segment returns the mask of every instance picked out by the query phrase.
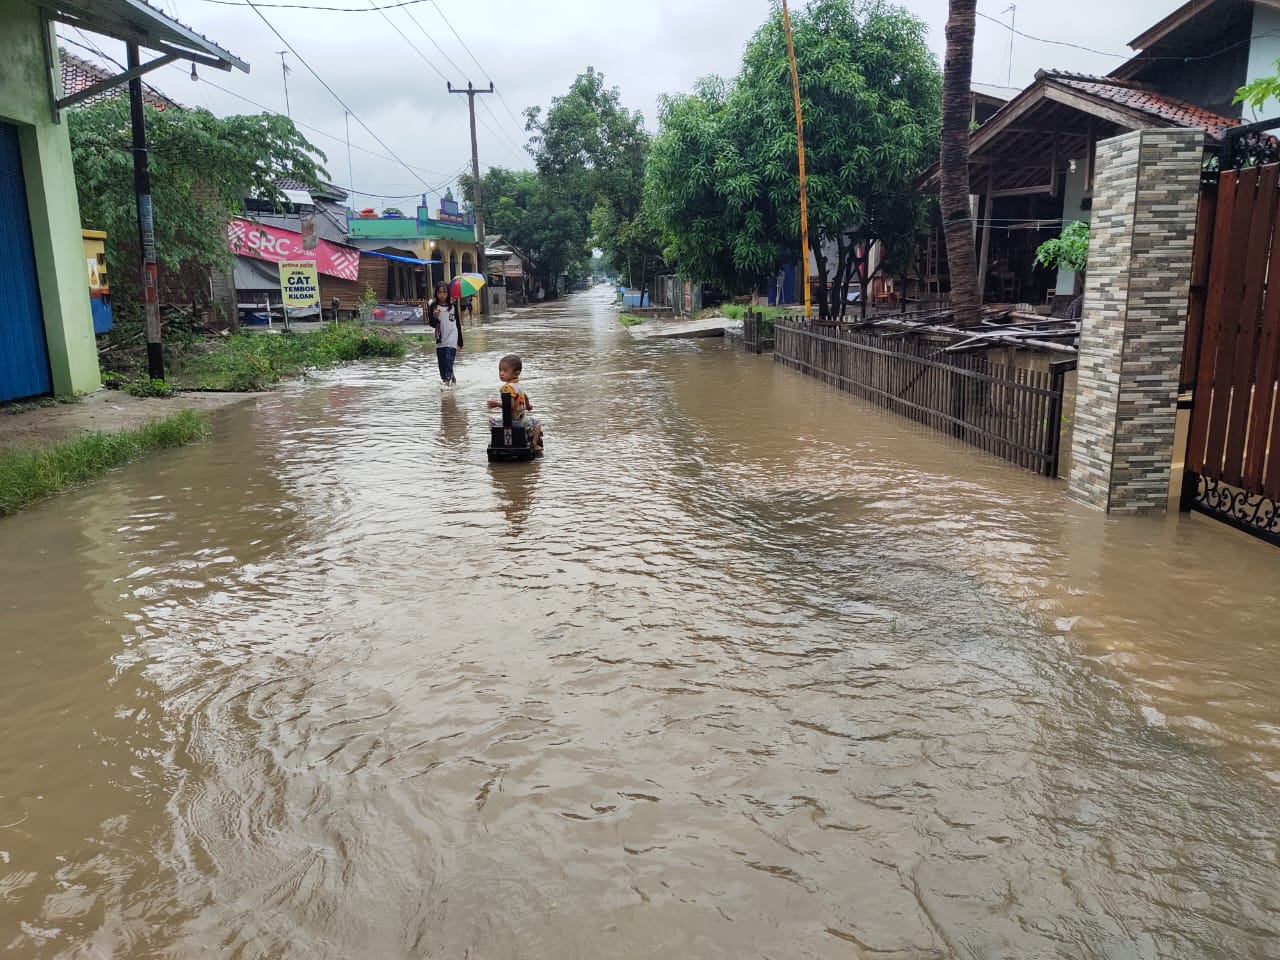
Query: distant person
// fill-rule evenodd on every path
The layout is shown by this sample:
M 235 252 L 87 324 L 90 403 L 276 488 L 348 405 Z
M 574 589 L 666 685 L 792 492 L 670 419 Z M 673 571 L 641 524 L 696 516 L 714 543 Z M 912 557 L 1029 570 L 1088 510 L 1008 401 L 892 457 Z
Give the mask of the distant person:
M 436 285 L 434 298 L 428 308 L 428 322 L 435 334 L 437 360 L 443 388 L 455 387 L 457 382 L 454 373 L 454 366 L 457 354 L 463 348 L 463 337 L 459 314 L 450 296 L 448 285 L 442 282 Z
M 540 421 L 532 415 L 533 405 L 519 381 L 522 371 L 522 357 L 513 354 L 502 357 L 499 363 L 499 377 L 502 383 L 497 399 L 488 399 L 487 406 L 491 409 L 500 409 L 502 405 L 502 395 L 509 394 L 512 399 L 512 425 L 526 430 L 526 435 L 531 437 L 530 444 L 538 453 L 542 453 L 542 427 Z M 501 416 L 490 420 L 492 426 L 503 426 Z
M 474 316 L 473 305 L 474 297 L 467 297 L 462 302 L 461 311 L 466 313 L 468 321 L 474 322 Z

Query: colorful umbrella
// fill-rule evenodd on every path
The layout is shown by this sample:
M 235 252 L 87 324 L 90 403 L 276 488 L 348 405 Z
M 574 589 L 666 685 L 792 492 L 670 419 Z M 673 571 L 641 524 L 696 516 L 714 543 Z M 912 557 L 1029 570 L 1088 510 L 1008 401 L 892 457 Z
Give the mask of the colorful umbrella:
M 478 294 L 485 285 L 485 278 L 479 273 L 463 273 L 453 279 L 450 286 L 450 294 L 453 300 L 458 300 Z

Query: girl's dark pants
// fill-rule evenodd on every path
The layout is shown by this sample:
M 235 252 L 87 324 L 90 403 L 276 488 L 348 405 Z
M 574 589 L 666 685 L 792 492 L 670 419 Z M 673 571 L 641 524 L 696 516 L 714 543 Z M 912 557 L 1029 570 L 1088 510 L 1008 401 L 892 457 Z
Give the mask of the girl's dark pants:
M 454 378 L 454 365 L 456 354 L 456 348 L 452 347 L 437 347 L 436 351 L 439 370 L 442 382 L 447 383 L 453 382 Z

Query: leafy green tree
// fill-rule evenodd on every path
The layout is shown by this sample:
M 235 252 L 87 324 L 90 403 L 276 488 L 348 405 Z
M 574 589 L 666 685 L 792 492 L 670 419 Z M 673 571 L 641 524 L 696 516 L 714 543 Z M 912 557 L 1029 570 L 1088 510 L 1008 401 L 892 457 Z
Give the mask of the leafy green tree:
M 275 181 L 287 175 L 316 187 L 325 173 L 318 163 L 324 156 L 300 134 L 289 119 L 268 114 L 219 118 L 204 109 L 157 110 L 147 105 L 146 112 L 157 255 L 163 288 L 187 285 L 203 290 L 209 270 L 230 268 L 233 259 L 227 244 L 227 219 L 240 211 L 244 196 L 278 197 Z M 106 253 L 116 309 L 125 321 L 141 314 L 140 256 L 134 187 L 129 101 L 122 96 L 67 113 L 82 223 L 108 233 Z
M 1276 73 L 1270 76 L 1260 77 L 1239 88 L 1232 103 L 1242 103 L 1256 111 L 1269 101 L 1280 100 L 1280 59 L 1275 64 Z
M 1065 269 L 1078 273 L 1084 271 L 1087 264 L 1090 233 L 1090 224 L 1080 221 L 1074 221 L 1063 229 L 1059 237 L 1044 242 L 1037 249 L 1035 262 L 1040 265 Z
M 940 113 L 940 70 L 925 41 L 926 24 L 905 9 L 880 0 L 815 0 L 792 20 L 805 126 L 810 244 L 823 290 L 831 282 L 831 296 L 819 302 L 820 316 L 829 316 L 846 302 L 848 287 L 858 276 L 856 251 L 880 240 L 889 254 L 884 269 L 904 268 L 926 209 L 911 187 L 914 177 L 936 156 Z M 701 81 L 693 94 L 664 100 L 647 179 L 648 198 L 669 257 L 681 270 L 739 286 L 794 259 L 800 236 L 795 119 L 781 10 L 778 4 L 747 46 L 740 75 L 729 84 L 714 78 Z M 824 253 L 829 244 L 835 247 L 834 263 Z
M 542 181 L 547 201 L 555 204 L 566 232 L 560 237 L 566 261 L 577 270 L 589 259 L 591 243 L 599 246 L 616 268 L 629 260 L 651 260 L 658 255 L 655 230 L 646 224 L 642 214 L 645 163 L 650 144 L 641 113 L 623 107 L 618 87 L 606 88 L 603 74 L 591 67 L 577 76 L 566 94 L 553 99 L 544 117 L 540 107 L 529 108 L 525 115 L 538 174 Z
M 645 202 L 647 213 L 657 230 L 667 261 L 682 275 L 712 282 L 731 292 L 749 287 L 757 276 L 774 271 L 780 260 L 780 239 L 776 210 L 761 190 L 759 174 L 745 161 L 743 146 L 751 149 L 747 126 L 740 118 L 749 115 L 749 108 L 729 102 L 736 89 L 718 77 L 699 79 L 693 93 L 664 96 L 659 103 L 660 131 L 653 144 L 646 169 Z

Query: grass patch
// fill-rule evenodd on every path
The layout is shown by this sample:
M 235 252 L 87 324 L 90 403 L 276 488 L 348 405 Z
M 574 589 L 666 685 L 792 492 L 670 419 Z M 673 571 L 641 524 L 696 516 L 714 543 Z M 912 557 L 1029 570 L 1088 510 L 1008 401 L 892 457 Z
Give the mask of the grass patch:
M 207 420 L 195 411 L 185 411 L 138 429 L 110 433 L 100 432 L 88 433 L 49 445 L 0 450 L 0 517 L 11 515 L 29 504 L 64 491 L 153 451 L 182 445 L 204 438 L 208 432 Z
M 237 334 L 208 343 L 175 360 L 170 382 L 178 388 L 218 391 L 257 391 L 302 373 L 307 369 L 326 368 L 361 359 L 384 357 L 403 357 L 408 350 L 409 340 L 397 332 L 342 322 L 314 332 L 269 334 Z
M 125 391 L 133 396 L 141 398 L 168 397 L 174 395 L 174 389 L 171 384 L 162 379 L 142 379 L 126 383 L 124 387 Z
M 718 308 L 720 314 L 731 319 L 743 319 L 748 310 L 762 315 L 763 319 L 771 324 L 779 318 L 799 315 L 803 312 L 802 308 L 790 308 L 763 306 L 753 306 L 737 304 L 725 304 Z
M 625 327 L 630 327 L 640 325 L 646 322 L 645 318 L 632 314 L 623 313 L 619 315 L 618 321 Z

